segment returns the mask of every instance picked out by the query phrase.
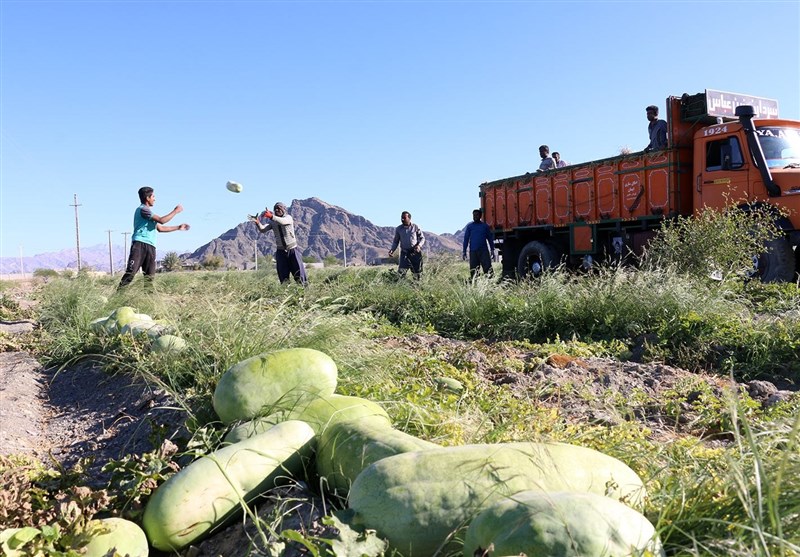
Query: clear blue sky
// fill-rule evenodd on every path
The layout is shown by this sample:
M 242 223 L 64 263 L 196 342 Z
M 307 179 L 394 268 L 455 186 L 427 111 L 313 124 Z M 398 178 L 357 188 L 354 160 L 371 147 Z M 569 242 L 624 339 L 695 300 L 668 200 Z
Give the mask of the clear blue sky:
M 439 1 L 74 1 L 0 0 L 0 257 L 18 257 L 75 247 L 74 194 L 78 194 L 81 246 L 107 243 L 109 229 L 116 246 L 131 229 L 138 187 L 151 184 L 157 192 L 156 214 L 166 214 L 179 202 L 186 209 L 172 223 L 190 222 L 192 230 L 159 235 L 158 253 L 192 251 L 246 219 L 246 214 L 277 202 L 316 197 L 384 226 L 398 224 L 401 210 L 410 210 L 416 222 L 431 232 L 455 232 L 470 220 L 481 182 L 534 170 L 538 165 L 537 145 L 546 143 L 572 163 L 615 155 L 624 145 L 636 151 L 647 145 L 645 106 L 654 102 L 664 109 L 666 96 L 714 89 L 778 99 L 782 118 L 800 119 L 800 1 L 643 1 L 639 2 Z M 226 191 L 227 179 L 244 184 L 241 195 Z

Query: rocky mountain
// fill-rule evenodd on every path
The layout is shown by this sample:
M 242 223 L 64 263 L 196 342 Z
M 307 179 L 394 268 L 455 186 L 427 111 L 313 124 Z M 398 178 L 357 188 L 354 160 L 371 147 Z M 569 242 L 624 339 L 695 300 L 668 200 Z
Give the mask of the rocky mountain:
M 308 256 L 320 261 L 331 256 L 350 265 L 372 264 L 385 261 L 394 235 L 394 226 L 376 226 L 367 219 L 316 198 L 293 200 L 287 211 L 294 218 L 296 235 L 304 257 Z M 226 268 L 249 269 L 255 267 L 255 256 L 272 256 L 275 246 L 273 233 L 260 234 L 254 225 L 248 222 L 243 222 L 190 253 L 180 255 L 185 264 L 202 263 L 208 256 L 222 256 Z M 77 261 L 75 248 L 23 258 L 7 257 L 0 258 L 0 274 L 20 274 L 20 263 L 25 274 L 38 269 L 75 269 Z M 426 231 L 426 253 L 460 252 L 464 229 L 453 234 L 439 235 Z M 81 248 L 82 267 L 109 272 L 109 254 L 107 245 L 100 244 Z M 114 269 L 117 274 L 123 270 L 126 253 L 120 245 L 113 247 Z M 166 252 L 159 251 L 158 256 L 163 258 Z
M 365 265 L 384 261 L 394 236 L 394 226 L 383 227 L 375 225 L 365 218 L 351 213 L 339 207 L 331 205 L 317 198 L 293 200 L 287 211 L 294 218 L 296 235 L 304 257 L 312 257 L 320 261 L 332 256 L 341 261 L 346 260 L 348 265 Z M 275 251 L 274 233 L 260 234 L 254 225 L 248 222 L 243 222 L 190 254 L 181 257 L 187 263 L 200 263 L 210 256 L 221 256 L 226 267 L 248 269 L 253 267 L 255 256 L 271 256 Z M 426 238 L 426 252 L 430 253 L 460 252 L 460 238 L 452 234 L 438 235 L 424 230 Z

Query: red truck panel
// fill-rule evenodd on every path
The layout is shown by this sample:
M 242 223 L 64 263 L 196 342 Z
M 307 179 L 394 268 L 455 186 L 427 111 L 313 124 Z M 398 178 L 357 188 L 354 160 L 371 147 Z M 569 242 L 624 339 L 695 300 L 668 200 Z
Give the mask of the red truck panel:
M 539 177 L 534 181 L 535 201 L 535 206 L 531 209 L 536 218 L 534 224 L 539 225 L 549 225 L 553 224 L 553 197 L 549 179 L 544 177 Z
M 550 181 L 550 186 L 553 192 L 554 224 L 558 225 L 564 225 L 568 224 L 574 220 L 572 206 L 572 195 L 570 184 L 570 173 L 562 171 L 551 175 L 546 179 Z
M 616 219 L 627 220 L 656 217 L 671 214 L 689 214 L 691 210 L 691 150 L 673 149 L 652 155 L 640 153 L 602 160 L 543 173 L 529 174 L 488 183 L 481 185 L 487 222 L 497 230 L 510 231 L 519 227 L 544 226 L 564 227 L 576 223 L 594 223 Z
M 598 203 L 598 216 L 599 220 L 620 219 L 619 181 L 619 176 L 616 172 L 616 166 L 612 164 L 601 164 L 595 167 L 594 172 Z
M 571 176 L 573 192 L 573 212 L 575 220 L 582 221 L 593 221 L 597 219 L 597 208 L 595 202 L 596 197 L 593 168 L 580 167 L 573 171 Z
M 620 175 L 621 199 L 621 218 L 626 219 L 635 218 L 647 215 L 646 193 L 645 188 L 647 182 L 645 179 L 643 155 L 633 158 L 627 158 L 619 161 L 617 171 Z

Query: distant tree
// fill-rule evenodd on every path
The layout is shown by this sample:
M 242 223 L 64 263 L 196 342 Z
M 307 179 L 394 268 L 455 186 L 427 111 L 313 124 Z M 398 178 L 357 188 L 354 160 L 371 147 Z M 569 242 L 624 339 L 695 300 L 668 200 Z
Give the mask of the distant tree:
M 340 260 L 338 260 L 335 256 L 331 255 L 327 256 L 323 259 L 323 261 L 325 266 L 333 266 L 340 265 L 342 264 Z
M 273 256 L 269 255 L 259 256 L 257 259 L 258 268 L 268 268 L 273 264 L 274 260 Z
M 54 278 L 58 276 L 58 272 L 56 270 L 47 268 L 37 268 L 33 273 L 33 277 L 46 278 Z
M 306 263 L 315 263 L 319 261 L 317 257 L 312 255 L 307 255 L 302 257 L 303 262 Z
M 216 270 L 222 267 L 224 263 L 223 257 L 218 255 L 207 255 L 201 264 L 203 269 L 208 270 Z
M 168 272 L 172 271 L 179 270 L 181 266 L 181 262 L 177 252 L 173 251 L 169 251 L 164 257 L 162 261 L 162 266 L 164 270 Z

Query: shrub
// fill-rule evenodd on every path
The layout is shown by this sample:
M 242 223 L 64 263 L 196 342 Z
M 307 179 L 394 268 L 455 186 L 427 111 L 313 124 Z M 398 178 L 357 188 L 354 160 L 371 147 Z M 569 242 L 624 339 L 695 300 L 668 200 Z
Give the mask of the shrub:
M 216 255 L 209 255 L 204 258 L 201 264 L 202 268 L 206 270 L 216 270 L 221 268 L 224 264 L 224 260 L 222 256 Z
M 732 206 L 725 210 L 706 209 L 696 216 L 680 217 L 673 221 L 667 221 L 650 245 L 644 259 L 645 266 L 652 269 L 675 268 L 688 275 L 701 278 L 714 274 L 724 281 L 733 277 L 746 277 L 753 273 L 754 267 L 753 257 L 763 252 L 765 243 L 780 236 L 781 232 L 776 223 L 777 209 L 767 205 L 749 207 L 745 210 Z
M 165 271 L 169 272 L 179 270 L 181 265 L 181 262 L 177 252 L 172 251 L 167 253 L 164 257 L 162 261 L 162 266 Z
M 58 273 L 55 269 L 42 268 L 38 268 L 33 272 L 33 276 L 39 278 L 54 278 L 58 277 Z

